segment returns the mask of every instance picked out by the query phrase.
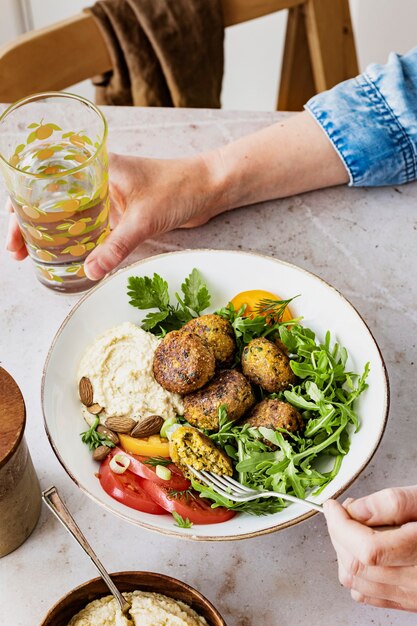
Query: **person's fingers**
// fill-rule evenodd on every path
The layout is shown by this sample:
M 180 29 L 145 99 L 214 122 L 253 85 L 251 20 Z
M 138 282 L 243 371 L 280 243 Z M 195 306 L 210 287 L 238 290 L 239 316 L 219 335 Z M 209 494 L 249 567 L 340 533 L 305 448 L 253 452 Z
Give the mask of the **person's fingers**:
M 130 254 L 138 244 L 148 238 L 150 234 L 147 223 L 142 225 L 137 214 L 136 216 L 134 211 L 127 211 L 118 225 L 103 242 L 93 250 L 84 263 L 84 269 L 87 277 L 93 280 L 99 280 L 116 267 Z
M 111 183 L 109 184 L 110 212 L 109 221 L 111 229 L 115 228 L 121 219 L 126 208 L 119 190 L 115 184 Z
M 27 256 L 27 252 L 26 248 L 17 220 L 16 216 L 12 213 L 9 218 L 7 238 L 6 239 L 6 249 L 12 253 L 13 257 L 17 260 L 22 260 Z
M 372 566 L 379 565 L 383 566 L 390 565 L 395 566 L 414 565 L 417 561 L 417 523 L 409 523 L 397 528 L 381 532 L 363 525 L 356 521 L 351 519 L 346 510 L 334 500 L 328 500 L 323 507 L 331 539 L 334 546 L 340 545 L 344 547 L 359 561 L 363 564 Z
M 354 598 L 361 596 L 367 599 L 358 601 L 370 602 L 371 598 L 381 603 L 374 606 L 388 606 L 385 602 L 390 602 L 392 608 L 400 608 L 417 611 L 417 576 L 416 567 L 372 567 L 366 566 L 357 561 L 351 559 L 344 549 L 339 546 L 337 548 L 339 579 L 341 584 L 351 591 Z
M 417 573 L 415 567 L 382 567 L 376 566 L 372 567 L 366 566 L 351 557 L 343 547 L 337 544 L 336 548 L 338 560 L 338 573 L 341 584 L 351 591 L 351 596 L 355 601 L 382 607 L 412 611 L 417 611 Z
M 417 597 L 417 566 L 405 566 L 401 567 L 389 566 L 369 566 L 362 563 L 357 559 L 343 546 L 335 542 L 335 548 L 337 553 L 339 570 L 339 579 L 342 585 L 350 589 L 354 586 L 353 581 L 358 578 L 364 579 L 371 582 L 402 586 L 413 590 Z
M 19 261 L 21 261 L 25 259 L 28 255 L 28 253 L 26 248 L 25 246 L 19 250 L 15 252 L 12 252 L 11 254 L 14 260 Z
M 131 200 L 133 195 L 136 195 L 143 187 L 143 173 L 146 168 L 145 162 L 149 160 L 136 157 L 122 155 L 114 153 L 109 153 L 109 182 L 110 186 L 114 185 L 120 189 L 121 193 L 125 198 L 128 204 Z
M 380 608 L 385 608 L 397 610 L 406 610 L 409 612 L 417 612 L 414 610 L 406 609 L 405 607 L 401 606 L 398 602 L 394 601 L 385 600 L 377 598 L 368 597 L 354 590 L 351 591 L 351 596 L 354 601 L 368 605 Z
M 351 501 L 346 507 L 349 514 L 352 518 L 369 526 L 386 525 L 400 525 L 406 522 L 413 521 L 417 521 L 417 486 L 408 487 L 390 488 L 372 494 L 368 496 Z
M 393 585 L 370 581 L 365 579 L 356 577 L 353 581 L 352 586 L 352 590 L 365 597 L 373 598 L 386 601 L 396 602 L 402 607 L 407 610 L 417 610 L 417 597 L 415 591 L 398 585 Z

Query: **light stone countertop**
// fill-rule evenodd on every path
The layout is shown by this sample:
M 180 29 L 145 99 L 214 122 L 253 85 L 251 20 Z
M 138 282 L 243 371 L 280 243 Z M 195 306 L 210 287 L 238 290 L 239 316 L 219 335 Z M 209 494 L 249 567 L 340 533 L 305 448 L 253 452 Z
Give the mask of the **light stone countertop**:
M 40 402 L 40 382 L 44 360 L 54 333 L 79 297 L 56 295 L 37 284 L 29 261 L 17 265 L 4 251 L 7 216 L 4 210 L 0 212 L 0 361 L 20 385 L 28 408 L 27 441 L 43 488 L 56 484 L 79 524 L 110 571 L 145 569 L 175 576 L 197 588 L 217 606 L 229 626 L 297 626 L 301 624 L 347 626 L 384 625 L 409 626 L 416 623 L 415 615 L 356 605 L 338 582 L 335 556 L 321 515 L 282 532 L 240 542 L 198 543 L 157 535 L 114 518 L 81 493 L 62 469 L 49 445 L 43 427 Z M 321 276 L 342 292 L 363 314 L 382 350 L 389 372 L 391 387 L 391 410 L 385 436 L 372 462 L 345 495 L 359 496 L 387 486 L 417 482 L 415 388 L 416 384 L 417 290 L 417 183 L 398 188 L 372 189 L 337 188 L 267 203 L 228 213 L 195 230 L 171 232 L 141 245 L 128 262 L 158 253 L 188 248 L 244 249 L 270 255 L 296 264 Z M 40 522 L 27 543 L 0 561 L 0 624 L 10 626 L 37 626 L 48 608 L 70 589 L 97 574 L 78 546 L 53 517 L 43 510 Z M 174 157 L 213 147 L 272 123 L 283 114 L 212 111 L 108 108 L 105 112 L 110 125 L 109 148 L 114 151 L 157 157 Z M 4 187 L 0 187 L 0 207 L 6 199 Z

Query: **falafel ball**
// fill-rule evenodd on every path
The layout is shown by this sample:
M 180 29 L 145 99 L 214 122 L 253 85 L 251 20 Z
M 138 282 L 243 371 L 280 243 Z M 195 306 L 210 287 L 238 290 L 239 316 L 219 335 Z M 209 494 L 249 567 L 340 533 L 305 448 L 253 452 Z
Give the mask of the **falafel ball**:
M 252 382 L 259 385 L 266 391 L 270 393 L 274 393 L 285 390 L 292 384 L 296 383 L 296 377 L 290 366 L 290 358 L 285 354 L 272 342 L 262 337 L 251 340 L 248 345 L 244 348 L 242 355 L 242 370 L 245 376 Z
M 276 399 L 266 398 L 255 406 L 249 417 L 244 422 L 244 424 L 255 428 L 263 427 L 275 430 L 279 428 L 285 429 L 292 433 L 303 431 L 305 426 L 304 420 L 298 410 L 289 403 Z
M 198 335 L 181 330 L 168 333 L 161 341 L 155 351 L 153 363 L 153 373 L 156 380 L 163 388 L 169 391 L 184 394 L 190 393 L 204 386 L 213 376 L 215 372 L 215 359 L 212 351 Z
M 188 426 L 181 426 L 172 434 L 170 444 L 170 455 L 175 464 L 181 469 L 185 476 L 191 479 L 195 478 L 194 474 L 188 469 L 188 465 L 197 470 L 204 470 L 212 472 L 219 475 L 233 476 L 233 468 L 232 461 L 224 451 L 216 446 L 209 437 L 195 428 Z
M 216 314 L 208 314 L 192 319 L 184 325 L 183 329 L 194 333 L 201 337 L 212 350 L 215 356 L 216 364 L 221 367 L 231 364 L 236 350 L 236 344 L 234 332 L 232 325 L 228 320 Z
M 206 387 L 184 398 L 184 417 L 192 425 L 209 430 L 217 431 L 219 427 L 218 409 L 225 404 L 230 422 L 241 418 L 255 403 L 255 399 L 251 385 L 243 374 L 234 370 L 224 370 L 216 375 Z

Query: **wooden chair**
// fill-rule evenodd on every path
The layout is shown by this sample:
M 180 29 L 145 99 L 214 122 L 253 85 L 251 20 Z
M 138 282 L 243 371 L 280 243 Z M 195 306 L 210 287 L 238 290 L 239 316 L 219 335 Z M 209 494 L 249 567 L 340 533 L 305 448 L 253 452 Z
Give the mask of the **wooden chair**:
M 289 9 L 280 85 L 277 106 L 278 110 L 300 110 L 305 102 L 313 95 L 357 74 L 358 69 L 349 8 L 349 0 L 222 0 L 225 25 L 230 26 L 285 9 Z M 111 70 L 111 61 L 102 36 L 93 18 L 87 14 L 80 14 L 74 17 L 45 28 L 22 35 L 9 44 L 0 48 L 0 102 L 12 102 L 34 92 L 62 90 L 76 83 Z

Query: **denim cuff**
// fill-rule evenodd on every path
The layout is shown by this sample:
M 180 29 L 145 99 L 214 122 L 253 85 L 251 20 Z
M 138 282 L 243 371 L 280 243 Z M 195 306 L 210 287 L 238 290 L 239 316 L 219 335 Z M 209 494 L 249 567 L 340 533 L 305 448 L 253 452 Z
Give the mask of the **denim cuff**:
M 380 86 L 381 73 L 371 71 L 340 84 L 328 91 L 319 94 L 310 99 L 305 106 L 323 129 L 344 163 L 349 175 L 351 186 L 375 186 L 399 184 L 414 180 L 417 176 L 416 146 L 406 127 L 402 124 L 399 116 L 394 112 L 392 104 L 402 97 L 395 89 L 381 90 Z

